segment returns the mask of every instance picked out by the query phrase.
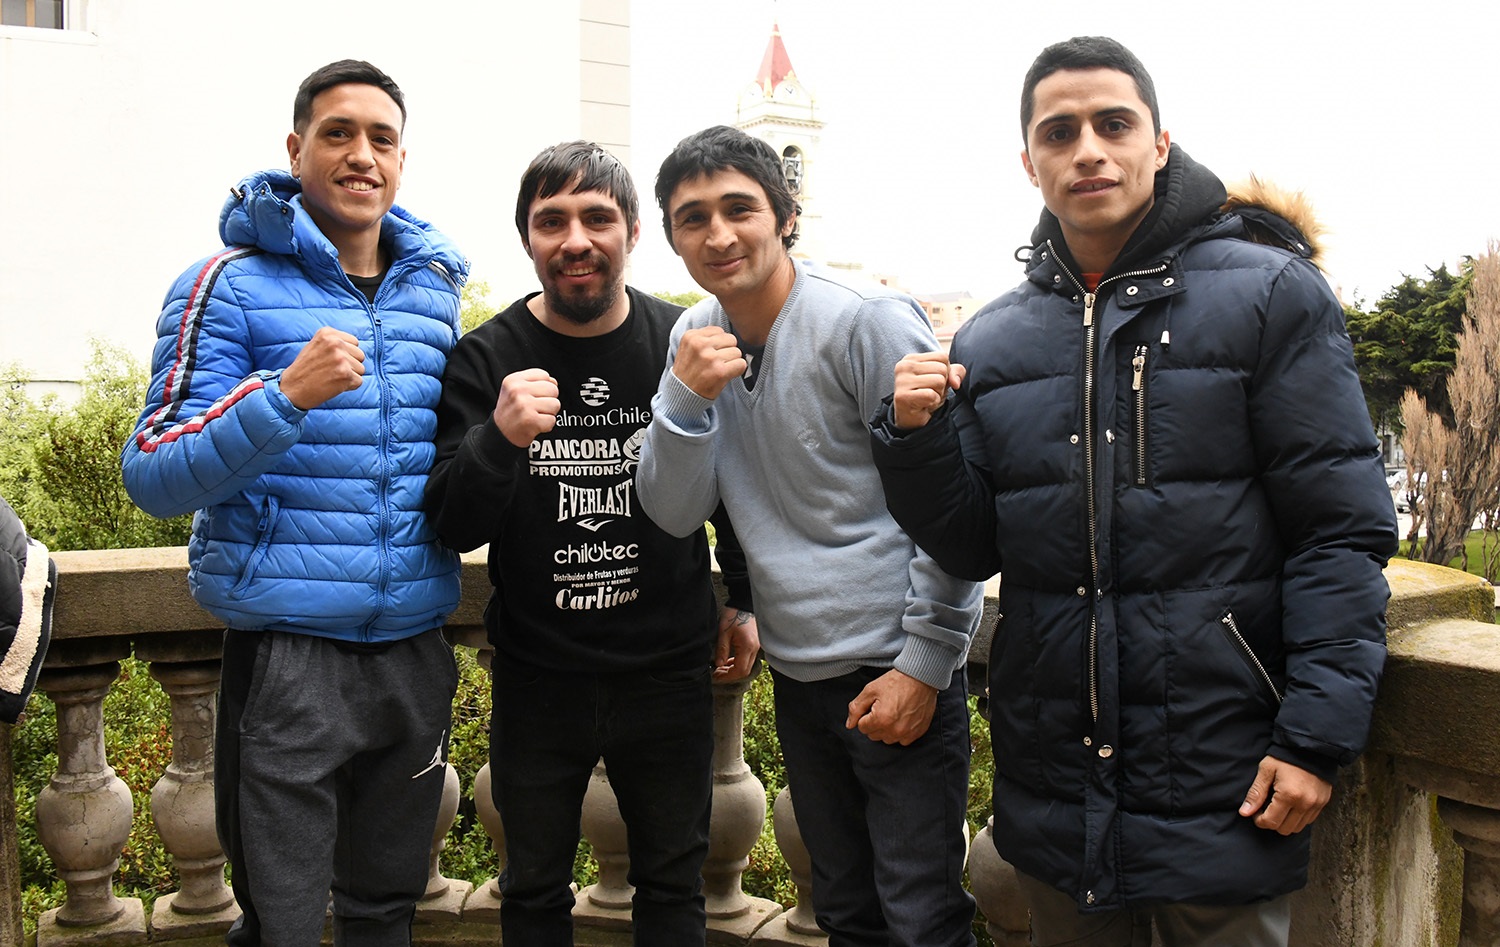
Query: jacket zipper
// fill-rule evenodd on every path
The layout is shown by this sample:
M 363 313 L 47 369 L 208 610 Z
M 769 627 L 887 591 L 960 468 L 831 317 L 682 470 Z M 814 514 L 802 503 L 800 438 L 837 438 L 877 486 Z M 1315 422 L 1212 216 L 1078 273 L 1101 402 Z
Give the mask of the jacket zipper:
M 1145 381 L 1148 346 L 1143 343 L 1137 346 L 1132 361 L 1132 388 L 1134 399 L 1134 447 L 1135 461 L 1134 482 L 1137 487 L 1144 487 L 1146 482 L 1147 446 L 1146 442 L 1147 428 L 1147 395 Z
M 1093 406 L 1096 382 L 1096 360 L 1098 341 L 1098 326 L 1094 317 L 1099 288 L 1115 281 L 1160 273 L 1168 269 L 1165 263 L 1148 269 L 1128 271 L 1102 280 L 1093 292 L 1086 290 L 1070 270 L 1058 260 L 1057 267 L 1082 295 L 1084 306 L 1083 320 L 1084 342 L 1083 390 L 1082 394 L 1088 551 L 1092 600 L 1090 610 L 1088 641 L 1088 672 L 1091 721 L 1096 725 L 1099 717 L 1098 642 L 1098 604 L 1102 600 L 1099 559 L 1097 547 L 1098 528 L 1095 489 L 1097 480 Z M 1058 259 L 1055 248 L 1049 239 L 1048 250 L 1054 260 Z
M 1274 682 L 1262 663 L 1240 633 L 1236 621 L 1232 612 L 1228 612 L 1220 619 L 1232 641 L 1239 649 L 1275 699 L 1278 705 L 1283 702 L 1283 696 L 1275 686 Z
M 390 550 L 390 409 L 385 375 L 383 321 L 379 313 L 378 302 L 386 290 L 415 266 L 408 262 L 405 266 L 393 263 L 376 294 L 375 302 L 366 301 L 362 292 L 351 286 L 361 300 L 366 302 L 372 325 L 371 380 L 377 387 L 377 499 L 379 515 L 377 554 L 379 563 L 375 607 L 360 633 L 361 640 L 371 640 L 373 627 L 387 608 L 392 568 Z

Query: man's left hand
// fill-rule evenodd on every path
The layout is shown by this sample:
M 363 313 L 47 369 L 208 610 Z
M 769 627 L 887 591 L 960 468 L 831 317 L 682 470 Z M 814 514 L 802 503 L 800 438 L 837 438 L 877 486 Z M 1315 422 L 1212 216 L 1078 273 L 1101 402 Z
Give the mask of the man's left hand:
M 715 661 L 712 672 L 712 680 L 716 683 L 727 683 L 745 678 L 750 674 L 759 651 L 758 629 L 752 612 L 723 606 L 720 613 Z
M 1331 798 L 1332 785 L 1309 771 L 1277 758 L 1266 756 L 1260 763 L 1258 773 L 1238 811 L 1241 816 L 1253 818 L 1258 827 L 1287 835 L 1295 834 L 1313 823 Z
M 937 689 L 898 670 L 891 669 L 865 686 L 849 705 L 846 729 L 857 728 L 871 739 L 890 744 L 910 745 L 927 731 L 936 707 Z

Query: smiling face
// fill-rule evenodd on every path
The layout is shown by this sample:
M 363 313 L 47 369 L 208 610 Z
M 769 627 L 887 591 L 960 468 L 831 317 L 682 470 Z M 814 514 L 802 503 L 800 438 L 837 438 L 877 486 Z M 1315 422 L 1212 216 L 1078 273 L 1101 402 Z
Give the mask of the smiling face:
M 1155 134 L 1149 106 L 1142 100 L 1131 76 L 1114 69 L 1058 70 L 1040 81 L 1034 89 L 1035 106 L 1022 161 L 1031 182 L 1040 189 L 1047 208 L 1058 218 L 1070 252 L 1085 272 L 1102 272 L 1108 268 L 1153 205 L 1155 173 L 1166 164 L 1169 145 L 1168 133 Z
M 375 86 L 359 83 L 345 83 L 323 90 L 313 100 L 310 118 L 304 128 L 289 135 L 287 143 L 292 173 L 301 179 L 303 206 L 327 238 L 338 248 L 347 268 L 351 258 L 370 252 L 378 245 L 381 220 L 392 206 L 400 181 L 405 152 L 401 144 L 402 116 L 399 106 L 388 94 Z
M 795 281 L 795 272 L 783 240 L 795 228 L 795 214 L 778 227 L 775 211 L 762 186 L 743 172 L 730 168 L 681 180 L 666 203 L 674 250 L 680 255 L 694 280 L 707 292 L 715 296 L 732 318 L 740 314 L 758 320 L 767 316 L 774 319 Z
M 526 248 L 543 288 L 543 322 L 560 331 L 591 325 L 604 332 L 622 323 L 629 309 L 628 297 L 623 294 L 626 261 L 640 234 L 639 221 L 628 225 L 625 212 L 608 193 L 596 190 L 572 192 L 576 182 L 550 196 L 533 200 L 528 211 Z

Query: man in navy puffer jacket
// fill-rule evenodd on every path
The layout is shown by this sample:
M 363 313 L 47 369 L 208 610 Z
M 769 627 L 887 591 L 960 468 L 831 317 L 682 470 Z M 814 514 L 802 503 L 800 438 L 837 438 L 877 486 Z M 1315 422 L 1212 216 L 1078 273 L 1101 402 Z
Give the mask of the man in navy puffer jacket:
M 407 945 L 415 902 L 425 889 L 428 853 L 441 794 L 456 667 L 439 628 L 459 598 L 458 558 L 438 546 L 420 504 L 434 453 L 435 413 L 445 361 L 458 335 L 459 290 L 468 264 L 442 234 L 393 205 L 403 166 L 404 99 L 392 79 L 368 63 L 345 60 L 317 69 L 298 90 L 288 148 L 292 169 L 251 175 L 234 188 L 219 222 L 225 249 L 188 269 L 173 286 L 159 321 L 148 404 L 123 454 L 124 481 L 135 503 L 158 517 L 196 511 L 189 550 L 191 588 L 197 602 L 227 625 L 219 701 L 215 785 L 219 832 L 243 915 L 226 937 L 230 945 L 317 943 L 332 889 L 335 942 L 364 945 Z
M 1225 187 L 1161 131 L 1151 79 L 1135 57 L 1113 40 L 1087 36 L 1048 47 L 1030 68 L 1022 97 L 1023 165 L 1045 202 L 1021 286 L 984 307 L 957 334 L 951 351 L 911 355 L 897 366 L 894 398 L 873 423 L 875 455 L 894 517 L 946 570 L 976 580 L 1001 571 L 1000 611 L 990 661 L 996 848 L 1019 872 L 1036 944 L 1147 944 L 1152 923 L 1164 944 L 1285 945 L 1289 926 L 1288 893 L 1305 884 L 1310 826 L 1329 799 L 1336 771 L 1361 751 L 1384 658 L 1385 563 L 1396 547 L 1394 516 L 1338 301 L 1307 256 L 1308 240 L 1287 223 L 1242 210 L 1224 213 Z

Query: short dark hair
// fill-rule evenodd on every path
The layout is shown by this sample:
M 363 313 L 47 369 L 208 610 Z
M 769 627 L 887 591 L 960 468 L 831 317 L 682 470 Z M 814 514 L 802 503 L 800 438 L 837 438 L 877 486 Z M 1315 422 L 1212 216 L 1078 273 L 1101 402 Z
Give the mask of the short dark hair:
M 403 94 L 395 82 L 385 73 L 366 61 L 346 59 L 331 63 L 316 70 L 304 79 L 298 89 L 294 102 L 293 131 L 299 135 L 304 132 L 312 116 L 312 102 L 319 93 L 338 85 L 351 83 L 371 85 L 385 92 L 397 105 L 401 112 L 403 132 L 407 115 Z
M 736 128 L 720 125 L 708 128 L 682 139 L 661 165 L 655 184 L 655 195 L 662 212 L 664 229 L 669 245 L 675 247 L 668 204 L 679 184 L 686 180 L 710 175 L 728 169 L 739 171 L 757 182 L 764 190 L 775 214 L 778 231 L 802 209 L 789 185 L 781 160 L 770 145 Z M 794 229 L 783 237 L 784 248 L 790 249 L 798 237 Z
M 629 172 L 618 158 L 594 142 L 577 140 L 546 147 L 534 157 L 521 178 L 516 204 L 515 221 L 523 243 L 529 247 L 529 210 L 534 200 L 551 197 L 572 184 L 571 193 L 598 191 L 608 194 L 624 213 L 628 232 L 634 232 L 639 216 L 638 195 Z
M 1143 64 L 1128 48 L 1112 38 L 1100 36 L 1073 37 L 1049 46 L 1040 53 L 1026 73 L 1021 96 L 1021 129 L 1024 143 L 1027 139 L 1029 126 L 1034 114 L 1036 86 L 1044 79 L 1058 71 L 1066 70 L 1111 69 L 1124 73 L 1132 78 L 1139 96 L 1150 110 L 1155 134 L 1160 135 L 1161 127 L 1158 103 L 1153 81 Z

